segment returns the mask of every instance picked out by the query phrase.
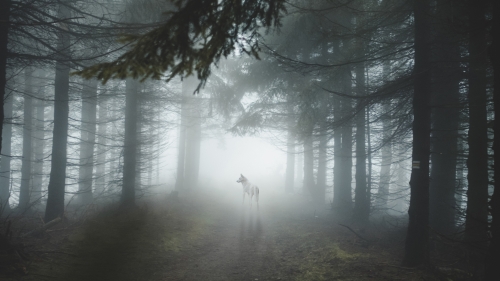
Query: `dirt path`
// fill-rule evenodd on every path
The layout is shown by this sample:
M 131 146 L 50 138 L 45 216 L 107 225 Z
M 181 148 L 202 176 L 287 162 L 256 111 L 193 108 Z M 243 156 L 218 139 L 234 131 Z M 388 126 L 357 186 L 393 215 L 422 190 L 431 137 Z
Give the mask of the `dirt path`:
M 384 250 L 381 244 L 365 245 L 346 229 L 332 222 L 330 217 L 305 204 L 298 197 L 287 197 L 282 202 L 261 200 L 260 208 L 241 206 L 241 199 L 198 196 L 200 197 L 167 202 L 160 200 L 160 204 L 150 205 L 126 214 L 110 211 L 101 212 L 87 221 L 83 227 L 59 235 L 55 230 L 47 242 L 46 254 L 42 249 L 29 267 L 29 275 L 11 280 L 422 280 L 420 271 L 397 268 L 397 256 Z

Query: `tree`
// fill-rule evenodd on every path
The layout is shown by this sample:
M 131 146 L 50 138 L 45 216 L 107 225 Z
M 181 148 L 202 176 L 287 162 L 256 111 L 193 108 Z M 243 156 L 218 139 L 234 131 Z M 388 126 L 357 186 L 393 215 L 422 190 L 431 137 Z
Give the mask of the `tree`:
M 489 281 L 497 280 L 500 275 L 500 268 L 496 262 L 500 257 L 500 152 L 500 122 L 495 122 L 493 126 L 494 134 L 494 141 L 493 145 L 494 155 L 494 190 L 489 203 L 491 218 L 491 224 L 490 228 L 491 236 L 490 244 L 485 259 L 485 279 Z M 500 116 L 500 58 L 497 54 L 500 47 L 500 2 L 492 1 L 492 25 L 491 29 L 492 43 L 489 50 L 489 54 L 492 64 L 494 73 L 493 84 L 494 89 L 493 96 L 495 119 Z
M 413 147 L 412 158 L 413 164 L 410 182 L 411 194 L 409 211 L 409 222 L 405 246 L 405 252 L 403 264 L 407 266 L 414 266 L 428 263 L 429 257 L 428 225 L 429 221 L 429 166 L 430 144 L 430 99 L 431 95 L 430 56 L 429 36 L 430 32 L 429 16 L 430 8 L 429 0 L 414 1 L 415 54 L 414 57 L 415 62 L 414 69 L 414 85 L 413 108 L 414 113 L 413 130 Z
M 485 246 L 487 242 L 488 220 L 488 136 L 487 119 L 486 70 L 487 57 L 486 50 L 486 4 L 484 0 L 478 1 L 468 1 L 469 23 L 469 75 L 468 79 L 469 89 L 468 93 L 469 109 L 469 129 L 468 136 L 469 156 L 467 160 L 467 166 L 468 172 L 467 179 L 468 183 L 466 219 L 465 226 L 465 240 L 473 244 Z
M 1 138 L 3 137 L 2 133 L 4 121 L 4 105 L 6 98 L 6 89 L 7 81 L 6 77 L 8 49 L 7 47 L 8 43 L 8 37 L 10 22 L 11 0 L 1 0 L 0 5 L 3 7 L 0 10 L 0 101 L 2 101 L 2 106 L 0 106 L 0 151 L 3 152 L 2 147 L 2 143 Z
M 25 67 L 25 72 L 24 106 L 23 135 L 23 155 L 21 173 L 21 182 L 19 200 L 19 207 L 22 212 L 29 208 L 32 194 L 32 158 L 33 154 L 32 149 L 32 141 L 33 109 L 33 105 L 34 87 L 33 83 L 34 69 L 31 67 Z
M 114 61 L 95 65 L 78 72 L 82 76 L 88 78 L 94 77 L 105 82 L 111 78 L 123 79 L 127 77 L 160 79 L 168 70 L 167 81 L 178 75 L 186 77 L 195 72 L 203 84 L 210 74 L 210 68 L 213 63 L 217 64 L 221 57 L 227 57 L 237 46 L 241 53 L 245 53 L 258 58 L 260 48 L 257 40 L 259 27 L 267 28 L 280 26 L 280 17 L 285 11 L 284 0 L 275 0 L 243 1 L 235 0 L 228 1 L 206 0 L 189 1 L 177 0 L 173 2 L 178 7 L 176 11 L 168 13 L 169 19 L 162 25 L 143 35 L 128 35 L 123 40 L 132 44 L 132 48 Z
M 92 189 L 94 162 L 94 151 L 96 135 L 97 94 L 97 80 L 93 79 L 91 80 L 83 81 L 82 98 L 81 121 L 81 130 L 80 155 L 78 200 L 80 204 L 91 204 L 93 197 Z
M 0 160 L 0 214 L 4 215 L 9 213 L 11 209 L 9 204 L 11 180 L 11 148 L 12 130 L 12 126 L 11 122 L 13 109 L 13 95 L 8 95 L 4 103 L 5 117 L 6 122 L 3 126 L 2 137 L 2 152 Z
M 135 206 L 135 194 L 137 155 L 138 138 L 137 125 L 138 103 L 139 80 L 129 78 L 126 80 L 125 123 L 125 136 L 123 154 L 124 159 L 123 170 L 123 183 L 121 199 L 121 203 L 123 207 L 130 207 Z
M 459 1 L 439 0 L 436 4 L 436 11 L 433 16 L 434 20 L 433 28 L 434 32 L 432 48 L 432 68 L 431 72 L 432 80 L 432 130 L 431 147 L 432 151 L 431 158 L 432 166 L 430 174 L 431 179 L 430 186 L 430 224 L 433 229 L 442 234 L 452 234 L 455 229 L 455 195 L 458 135 L 460 116 L 459 87 L 462 69 L 460 67 L 460 38 L 449 26 L 450 19 L 459 18 L 461 9 Z
M 53 135 L 52 154 L 50 178 L 48 188 L 48 195 L 45 216 L 45 221 L 48 222 L 64 214 L 64 201 L 66 174 L 67 152 L 68 121 L 69 111 L 69 93 L 70 51 L 70 35 L 67 31 L 67 27 L 66 23 L 62 22 L 61 27 L 58 33 L 58 43 L 57 43 L 58 57 L 56 63 L 54 107 L 54 128 Z M 57 14 L 59 19 L 67 21 L 71 18 L 71 9 L 63 1 L 59 6 Z

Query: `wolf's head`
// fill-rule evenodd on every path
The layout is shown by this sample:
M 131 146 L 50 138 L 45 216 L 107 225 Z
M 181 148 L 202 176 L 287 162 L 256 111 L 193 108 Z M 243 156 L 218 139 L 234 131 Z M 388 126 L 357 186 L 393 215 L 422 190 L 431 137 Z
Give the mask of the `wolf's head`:
M 239 183 L 247 181 L 247 179 L 248 178 L 244 177 L 241 173 L 240 176 L 238 180 L 235 182 Z

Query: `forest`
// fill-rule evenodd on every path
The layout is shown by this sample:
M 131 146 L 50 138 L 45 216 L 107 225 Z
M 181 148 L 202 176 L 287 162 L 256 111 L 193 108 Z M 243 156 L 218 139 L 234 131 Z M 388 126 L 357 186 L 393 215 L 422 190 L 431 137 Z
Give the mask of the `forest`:
M 500 6 L 497 0 L 0 0 L 0 160 L 0 280 L 500 280 L 500 163 L 499 123 L 494 121 L 500 113 Z

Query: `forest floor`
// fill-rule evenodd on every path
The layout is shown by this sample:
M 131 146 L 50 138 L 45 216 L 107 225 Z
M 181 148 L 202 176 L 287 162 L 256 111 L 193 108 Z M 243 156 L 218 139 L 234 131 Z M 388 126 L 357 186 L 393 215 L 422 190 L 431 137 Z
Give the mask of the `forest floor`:
M 67 220 L 51 228 L 43 235 L 25 239 L 23 251 L 28 258 L 26 263 L 0 267 L 0 280 L 234 280 L 468 280 L 463 271 L 442 267 L 442 270 L 418 268 L 407 268 L 400 266 L 404 247 L 405 227 L 373 225 L 365 228 L 350 224 L 346 227 L 338 223 L 328 210 L 318 210 L 296 195 L 284 195 L 268 197 L 262 192 L 259 206 L 248 207 L 248 198 L 243 207 L 240 197 L 204 193 L 191 197 L 161 196 L 132 210 L 124 211 L 109 207 L 88 214 L 77 224 Z

